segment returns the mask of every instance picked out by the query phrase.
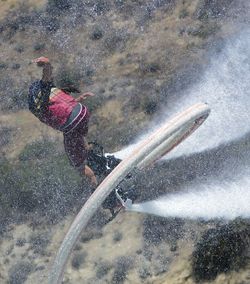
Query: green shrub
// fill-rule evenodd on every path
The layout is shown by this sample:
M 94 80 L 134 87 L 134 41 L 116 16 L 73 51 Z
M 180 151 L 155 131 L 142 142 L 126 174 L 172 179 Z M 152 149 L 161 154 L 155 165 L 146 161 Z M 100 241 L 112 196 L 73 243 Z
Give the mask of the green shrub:
M 152 97 L 150 98 L 151 97 L 146 97 L 144 100 L 143 104 L 143 108 L 145 113 L 150 115 L 156 112 L 158 108 L 158 104 L 157 99 Z
M 13 63 L 11 66 L 11 67 L 13 70 L 17 70 L 20 69 L 21 65 L 17 63 Z
M 72 6 L 72 2 L 74 1 L 68 0 L 48 0 L 48 7 L 50 10 L 55 8 L 61 10 L 67 10 L 71 8 Z
M 114 233 L 113 240 L 115 243 L 121 241 L 123 237 L 122 233 L 118 231 L 115 231 Z
M 1 177 L 0 184 L 0 199 L 1 205 L 0 212 L 1 220 L 4 225 L 5 219 L 10 217 L 13 211 L 13 208 L 19 212 L 27 213 L 32 212 L 40 213 L 48 221 L 55 222 L 74 208 L 85 192 L 81 188 L 82 184 L 82 180 L 80 176 L 69 164 L 67 157 L 64 155 L 57 155 L 49 156 L 41 160 L 35 159 L 29 159 L 31 155 L 24 155 L 28 158 L 16 164 L 11 164 L 5 159 L 1 159 L 0 170 Z
M 143 234 L 144 240 L 146 244 L 155 245 L 159 245 L 162 241 L 166 241 L 170 243 L 176 242 L 177 240 L 183 236 L 183 226 L 184 222 L 180 219 L 176 218 L 165 218 L 152 216 L 148 216 L 144 219 L 143 224 Z
M 91 241 L 89 240 L 97 239 L 101 238 L 103 235 L 102 231 L 98 230 L 100 229 L 95 230 L 93 229 L 89 229 L 91 230 L 84 231 L 80 239 L 80 242 L 85 243 Z
M 27 281 L 28 276 L 34 269 L 34 267 L 30 262 L 26 261 L 21 261 L 11 267 L 8 273 L 9 275 L 9 279 L 8 283 L 11 284 L 20 284 L 25 283 L 26 279 Z
M 8 68 L 8 64 L 4 62 L 0 62 L 0 70 L 3 69 L 7 69 Z
M 45 43 L 43 43 L 37 42 L 39 43 L 35 43 L 33 47 L 34 51 L 40 51 L 45 49 Z
M 45 251 L 50 241 L 50 237 L 48 233 L 46 232 L 42 233 L 38 232 L 39 233 L 33 233 L 29 239 L 30 247 L 34 252 L 35 253 L 44 254 Z
M 217 229 L 213 228 L 206 231 L 196 245 L 192 257 L 192 266 L 193 276 L 196 281 L 201 282 L 215 279 L 219 273 L 225 273 L 231 270 L 237 270 L 246 264 L 247 260 L 247 251 L 249 248 L 250 237 L 249 222 L 242 220 L 236 220 Z
M 26 145 L 23 150 L 19 155 L 19 160 L 22 161 L 32 160 L 39 159 L 43 159 L 55 155 L 57 151 L 57 145 L 55 144 L 51 141 L 44 139 L 45 140 L 36 141 Z
M 71 264 L 73 268 L 78 270 L 83 263 L 84 265 L 87 256 L 87 252 L 78 252 L 80 253 L 76 253 L 73 257 L 71 263 Z
M 45 28 L 47 32 L 51 32 L 52 33 L 57 31 L 60 27 L 60 21 L 56 16 L 55 18 L 54 14 L 50 16 L 50 15 L 44 17 L 42 20 L 43 27 Z
M 112 264 L 107 261 L 101 261 L 97 263 L 96 272 L 96 277 L 99 279 L 101 279 L 108 274 L 108 273 L 111 269 L 112 268 Z
M 184 8 L 180 11 L 179 17 L 180 19 L 185 18 L 189 15 L 188 11 Z
M 106 52 L 111 54 L 118 51 L 120 52 L 124 49 L 129 38 L 129 35 L 123 30 L 110 30 L 109 32 L 104 39 L 104 41 L 103 45 L 105 49 Z
M 231 4 L 232 4 L 233 0 L 212 0 L 214 1 L 208 0 L 202 0 L 201 2 L 200 0 L 197 8 L 194 14 L 199 20 L 206 20 L 212 18 L 221 18 L 225 16 L 230 8 Z
M 12 127 L 7 127 L 0 124 L 0 148 L 4 146 L 8 145 L 8 144 L 10 141 L 14 132 L 14 129 L 10 128 Z
M 19 53 L 22 53 L 24 50 L 24 46 L 20 44 L 19 44 L 15 46 L 14 50 Z
M 214 34 L 219 30 L 219 26 L 215 23 L 205 23 L 207 24 L 203 24 L 198 28 L 190 31 L 189 34 L 193 35 L 191 36 L 196 36 L 201 38 L 204 39 L 205 39 Z
M 127 257 L 123 256 L 116 259 L 114 266 L 115 266 L 114 272 L 111 283 L 122 283 L 125 281 L 127 272 L 133 267 L 133 258 L 131 257 Z
M 91 113 L 97 112 L 96 111 L 97 109 L 103 105 L 104 101 L 104 97 L 102 97 L 97 95 L 88 99 L 84 103 L 88 108 Z
M 103 37 L 103 33 L 104 33 L 102 29 L 101 28 L 97 26 L 98 27 L 94 27 L 94 28 L 90 35 L 90 39 L 94 40 L 98 40 L 102 38 Z

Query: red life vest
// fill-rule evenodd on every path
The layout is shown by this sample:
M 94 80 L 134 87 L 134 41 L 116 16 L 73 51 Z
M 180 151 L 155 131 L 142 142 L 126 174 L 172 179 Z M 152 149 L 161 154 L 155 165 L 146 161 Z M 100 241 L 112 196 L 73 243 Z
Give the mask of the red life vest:
M 73 97 L 61 90 L 56 88 L 52 88 L 49 100 L 49 104 L 48 109 L 44 115 L 42 119 L 43 122 L 52 127 L 59 130 L 63 127 L 69 117 L 71 113 L 74 108 L 78 103 Z

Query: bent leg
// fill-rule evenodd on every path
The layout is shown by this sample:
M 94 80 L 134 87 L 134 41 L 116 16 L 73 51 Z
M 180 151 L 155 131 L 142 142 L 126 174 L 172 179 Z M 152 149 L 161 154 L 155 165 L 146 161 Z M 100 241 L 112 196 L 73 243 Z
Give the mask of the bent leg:
M 64 132 L 64 145 L 65 151 L 67 155 L 72 166 L 77 169 L 80 173 L 81 175 L 85 175 L 89 178 L 91 183 L 96 187 L 97 185 L 97 181 L 94 173 L 88 166 L 87 167 L 85 162 L 87 157 L 88 152 L 87 147 L 87 143 L 83 136 L 81 132 L 80 132 L 76 130 L 70 132 L 66 134 Z

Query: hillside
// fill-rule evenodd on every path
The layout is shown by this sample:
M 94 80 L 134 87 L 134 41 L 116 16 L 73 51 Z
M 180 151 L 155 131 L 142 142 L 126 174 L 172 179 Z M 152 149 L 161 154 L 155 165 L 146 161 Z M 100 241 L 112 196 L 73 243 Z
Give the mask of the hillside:
M 31 63 L 32 59 L 41 56 L 49 57 L 54 67 L 54 78 L 57 86 L 74 85 L 85 91 L 92 91 L 96 96 L 85 101 L 91 112 L 90 126 L 88 139 L 100 142 L 107 152 L 114 152 L 128 145 L 155 121 L 160 113 L 169 111 L 173 102 L 179 98 L 189 86 L 198 81 L 210 63 L 212 53 L 215 59 L 223 50 L 225 41 L 239 32 L 242 23 L 247 22 L 247 1 L 219 0 L 173 0 L 141 1 L 103 0 L 93 1 L 43 0 L 29 1 L 1 0 L 0 5 L 0 110 L 0 144 L 1 160 L 0 170 L 1 234 L 0 283 L 47 283 L 47 277 L 56 252 L 74 217 L 90 194 L 89 184 L 70 167 L 64 153 L 62 134 L 41 124 L 27 109 L 27 97 L 29 84 L 34 80 L 41 77 L 41 70 Z M 249 220 L 238 220 L 228 223 L 219 220 L 195 221 L 172 218 L 167 219 L 122 212 L 114 221 L 104 226 L 108 213 L 101 208 L 91 222 L 88 230 L 84 232 L 73 252 L 65 273 L 64 283 L 157 283 L 182 284 L 186 283 L 243 284 L 250 283 L 249 253 Z M 178 191 L 181 184 L 192 181 L 197 176 L 208 170 L 214 174 L 227 158 L 227 153 L 236 149 L 245 153 L 250 147 L 247 139 L 216 149 L 209 153 L 176 160 L 159 166 L 139 176 L 139 190 L 145 199 L 157 197 L 164 193 Z M 199 240 L 210 236 L 210 228 L 220 232 L 218 239 L 226 232 L 230 232 L 229 236 L 219 249 L 219 253 L 229 259 L 229 264 L 216 270 L 215 274 L 201 277 L 194 267 L 195 252 L 204 249 Z M 243 249 L 229 255 L 222 250 L 231 242 Z M 216 158 L 220 153 L 222 158 L 218 165 Z M 163 184 L 164 178 L 169 183 Z M 146 190 L 153 188 L 153 193 Z

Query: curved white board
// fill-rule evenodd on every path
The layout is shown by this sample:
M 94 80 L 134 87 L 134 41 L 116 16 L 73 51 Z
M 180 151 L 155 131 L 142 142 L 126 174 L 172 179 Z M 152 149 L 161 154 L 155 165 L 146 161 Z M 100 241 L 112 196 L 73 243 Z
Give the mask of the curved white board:
M 49 284 L 56 284 L 61 283 L 65 267 L 70 254 L 82 231 L 86 226 L 88 222 L 110 193 L 126 176 L 133 168 L 137 167 L 141 168 L 145 167 L 171 150 L 181 142 L 197 128 L 200 126 L 210 113 L 210 109 L 206 104 L 198 103 L 177 115 L 154 132 L 148 137 L 143 140 L 131 153 L 128 157 L 119 164 L 104 180 L 97 188 L 84 205 L 76 217 L 66 235 L 59 249 L 55 259 L 49 279 Z

